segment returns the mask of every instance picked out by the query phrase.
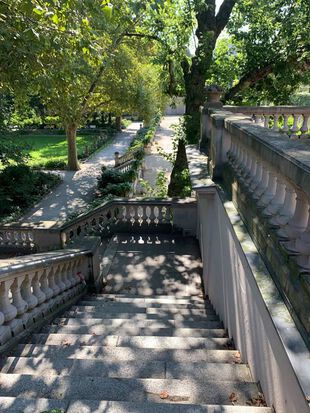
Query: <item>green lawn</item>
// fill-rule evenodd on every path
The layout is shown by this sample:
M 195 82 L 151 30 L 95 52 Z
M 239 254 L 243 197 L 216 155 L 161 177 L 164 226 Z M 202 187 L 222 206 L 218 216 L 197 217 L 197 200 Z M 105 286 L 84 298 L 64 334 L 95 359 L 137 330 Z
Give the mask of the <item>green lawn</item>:
M 44 167 L 53 169 L 59 167 L 63 167 L 67 159 L 67 144 L 65 135 L 41 134 L 34 134 L 14 136 L 14 141 L 23 145 L 27 145 L 30 149 L 25 150 L 30 153 L 30 158 L 27 163 L 31 166 L 36 167 Z M 99 135 L 78 134 L 77 139 L 78 153 L 79 157 L 83 157 L 85 154 L 85 149 L 87 146 L 89 153 L 94 152 L 99 145 L 95 146 Z M 103 141 L 101 145 L 104 145 Z

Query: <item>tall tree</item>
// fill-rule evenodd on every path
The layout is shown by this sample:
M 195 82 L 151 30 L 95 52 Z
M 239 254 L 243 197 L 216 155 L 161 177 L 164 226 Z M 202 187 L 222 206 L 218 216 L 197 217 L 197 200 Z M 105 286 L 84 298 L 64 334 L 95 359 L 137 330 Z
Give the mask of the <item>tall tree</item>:
M 116 56 L 120 54 L 121 46 L 129 33 L 134 32 L 148 14 L 153 2 L 144 0 L 140 1 L 130 0 L 114 0 L 112 5 L 106 1 L 98 0 L 63 0 L 55 1 L 33 0 L 17 0 L 13 2 L 0 0 L 0 17 L 3 22 L 0 29 L 0 83 L 9 82 L 17 93 L 27 93 L 37 94 L 48 107 L 61 118 L 66 131 L 68 146 L 68 166 L 72 171 L 79 168 L 76 145 L 76 130 L 93 111 L 108 100 L 106 96 L 102 96 L 100 90 L 110 71 Z

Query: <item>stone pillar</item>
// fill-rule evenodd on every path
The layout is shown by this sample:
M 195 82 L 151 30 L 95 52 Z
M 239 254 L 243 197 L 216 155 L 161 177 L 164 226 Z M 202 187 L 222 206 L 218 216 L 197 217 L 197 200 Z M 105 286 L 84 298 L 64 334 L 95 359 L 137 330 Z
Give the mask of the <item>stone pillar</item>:
M 211 120 L 209 112 L 210 109 L 219 109 L 223 107 L 223 104 L 219 101 L 222 93 L 222 89 L 215 85 L 206 86 L 206 94 L 207 98 L 204 106 L 200 108 L 201 116 L 201 122 L 199 147 L 202 152 L 209 156 L 210 152 L 211 126 Z
M 115 157 L 115 166 L 116 168 L 119 164 L 119 152 L 116 152 L 114 153 Z

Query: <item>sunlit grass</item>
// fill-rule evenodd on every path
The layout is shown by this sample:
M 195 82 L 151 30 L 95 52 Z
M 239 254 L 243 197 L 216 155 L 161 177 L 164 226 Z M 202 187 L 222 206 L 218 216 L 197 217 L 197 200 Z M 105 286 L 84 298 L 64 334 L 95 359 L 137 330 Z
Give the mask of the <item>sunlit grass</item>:
M 25 145 L 29 148 L 25 150 L 29 152 L 30 158 L 27 162 L 30 166 L 37 167 L 43 167 L 48 162 L 66 162 L 67 158 L 67 146 L 66 137 L 63 135 L 39 134 L 32 134 L 34 135 L 19 136 L 14 138 L 14 141 L 23 146 Z M 77 135 L 77 141 L 78 155 L 82 157 L 86 147 L 90 148 L 95 142 L 98 136 L 94 135 Z

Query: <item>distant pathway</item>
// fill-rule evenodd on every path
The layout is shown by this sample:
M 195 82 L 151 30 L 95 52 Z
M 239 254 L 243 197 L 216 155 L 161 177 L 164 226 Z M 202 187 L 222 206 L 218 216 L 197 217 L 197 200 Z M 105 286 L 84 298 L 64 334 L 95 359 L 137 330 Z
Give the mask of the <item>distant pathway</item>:
M 156 185 L 156 180 L 158 172 L 164 171 L 169 183 L 172 168 L 172 164 L 159 153 L 158 149 L 161 148 L 161 152 L 162 151 L 168 154 L 173 152 L 173 147 L 172 140 L 174 133 L 172 126 L 178 124 L 180 117 L 178 116 L 167 116 L 162 119 L 160 126 L 157 131 L 149 154 L 145 156 L 144 168 L 143 173 L 143 179 L 147 181 L 153 189 Z
M 81 170 L 76 172 L 68 171 L 61 172 L 61 176 L 63 181 L 53 192 L 46 197 L 26 215 L 20 221 L 27 222 L 56 221 L 59 223 L 64 222 L 69 214 L 76 212 L 82 212 L 85 207 L 93 195 L 96 187 L 96 179 L 100 172 L 102 165 L 113 165 L 114 157 L 114 152 L 118 151 L 121 155 L 125 152 L 140 126 L 140 123 L 134 122 L 124 131 L 118 134 L 113 142 L 92 156 L 85 162 L 81 164 Z

